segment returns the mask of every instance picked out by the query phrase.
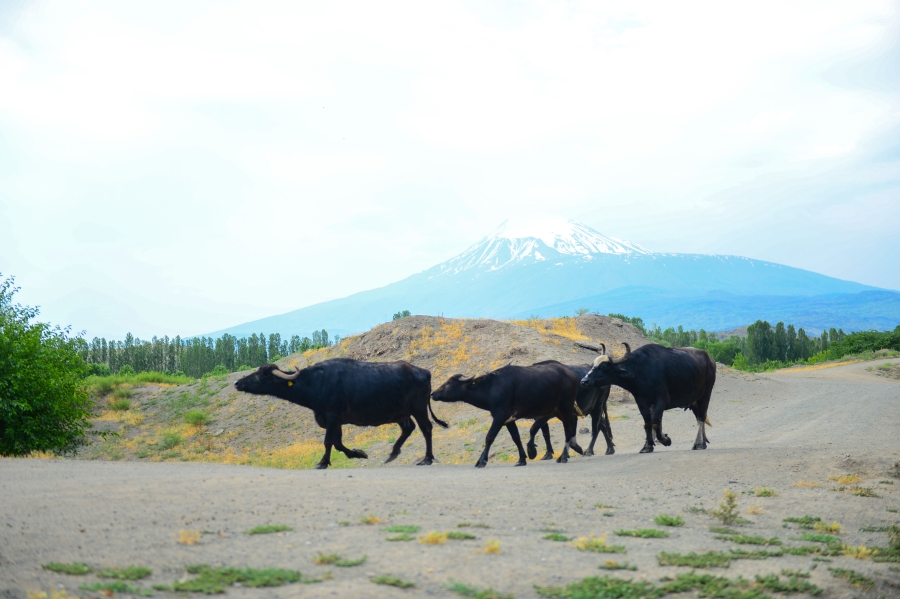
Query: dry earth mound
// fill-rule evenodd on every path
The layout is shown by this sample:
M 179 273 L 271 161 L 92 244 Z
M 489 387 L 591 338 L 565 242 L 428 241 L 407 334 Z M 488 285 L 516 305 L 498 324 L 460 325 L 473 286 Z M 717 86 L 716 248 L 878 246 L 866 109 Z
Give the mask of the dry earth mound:
M 98 408 L 95 429 L 116 432 L 120 436 L 94 442 L 81 453 L 81 457 L 112 460 L 207 461 L 291 468 L 312 468 L 321 456 L 323 431 L 314 422 L 311 411 L 275 398 L 249 395 L 235 391 L 232 383 L 242 375 L 237 372 L 226 377 L 205 379 L 197 383 L 176 387 L 149 386 L 133 389 L 131 409 L 120 411 Z M 283 369 L 300 368 L 335 357 L 381 362 L 404 360 L 432 371 L 434 388 L 455 373 L 482 374 L 510 362 L 521 366 L 552 358 L 567 363 L 588 363 L 597 355 L 591 346 L 602 342 L 613 355 L 624 354 L 624 342 L 634 349 L 648 342 L 637 329 L 621 320 L 597 315 L 545 320 L 501 321 L 482 319 L 451 319 L 417 315 L 387 323 L 328 348 L 289 356 L 278 362 Z M 444 463 L 474 463 L 490 423 L 489 414 L 466 405 L 440 404 L 433 406 L 440 418 L 451 421 L 451 429 L 435 429 L 435 454 Z M 370 467 L 382 464 L 400 428 L 391 426 L 374 428 L 344 426 L 345 444 L 367 451 L 371 459 L 350 461 L 337 451 L 332 458 L 335 467 Z M 424 443 L 420 434 L 414 434 L 394 464 L 408 464 L 424 453 Z M 516 450 L 508 435 L 503 434 L 494 445 L 496 461 L 516 460 Z M 610 398 L 613 404 L 628 400 L 623 392 L 615 391 Z M 551 425 L 555 440 L 563 435 L 560 424 Z M 105 406 L 106 398 L 98 398 L 98 406 Z

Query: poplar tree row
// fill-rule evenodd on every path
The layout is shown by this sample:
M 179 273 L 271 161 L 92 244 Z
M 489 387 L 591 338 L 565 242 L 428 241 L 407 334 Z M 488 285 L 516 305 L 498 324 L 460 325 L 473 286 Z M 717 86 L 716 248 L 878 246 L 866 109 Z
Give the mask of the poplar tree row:
M 312 338 L 294 335 L 289 339 L 284 339 L 277 333 L 266 335 L 262 333 L 239 338 L 227 333 L 218 338 L 206 337 L 183 338 L 155 337 L 148 341 L 133 337 L 129 332 L 122 341 L 94 337 L 90 343 L 80 338 L 76 342 L 82 359 L 90 365 L 95 365 L 93 372 L 102 373 L 107 366 L 112 373 L 116 373 L 126 366 L 135 372 L 153 371 L 174 373 L 179 372 L 191 377 L 198 378 L 220 366 L 229 372 L 251 369 L 291 354 L 329 346 L 339 341 L 339 336 L 331 340 L 326 330 L 314 331 Z

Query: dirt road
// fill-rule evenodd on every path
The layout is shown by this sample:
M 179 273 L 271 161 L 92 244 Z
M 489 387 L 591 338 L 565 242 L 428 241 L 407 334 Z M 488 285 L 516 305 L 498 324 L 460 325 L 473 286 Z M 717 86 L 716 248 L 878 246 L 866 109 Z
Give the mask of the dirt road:
M 715 508 L 727 488 L 737 493 L 741 516 L 752 522 L 738 528 L 742 534 L 777 538 L 787 546 L 811 545 L 794 539 L 804 532 L 782 519 L 807 515 L 843 524 L 841 538 L 846 545 L 887 546 L 887 533 L 859 531 L 900 521 L 900 480 L 889 475 L 900 458 L 900 382 L 871 374 L 864 363 L 825 369 L 758 375 L 720 372 L 710 409 L 710 450 L 690 451 L 696 428 L 691 413 L 667 412 L 664 423 L 674 445 L 640 456 L 644 433 L 634 404 L 615 406 L 614 412 L 630 418 L 613 422 L 618 452 L 613 456 L 575 457 L 567 464 L 532 462 L 524 469 L 494 462 L 482 471 L 468 466 L 397 467 L 319 471 L 289 471 L 194 463 L 145 463 L 0 459 L 0 598 L 25 598 L 27 592 L 65 588 L 70 595 L 97 595 L 78 588 L 98 578 L 51 573 L 40 567 L 46 562 L 84 562 L 96 568 L 134 564 L 152 567 L 152 576 L 135 584 L 145 589 L 185 578 L 185 564 L 291 568 L 323 582 L 258 589 L 229 587 L 230 597 L 453 597 L 446 584 L 452 580 L 525 598 L 538 596 L 533 586 L 560 586 L 594 575 L 655 581 L 690 569 L 658 565 L 658 553 L 769 548 L 717 540 L 708 527 L 722 525 L 699 509 Z M 900 597 L 900 565 L 839 556 L 816 562 L 813 556 L 785 555 L 762 560 L 739 560 L 710 572 L 732 578 L 781 573 L 782 569 L 810 571 L 810 582 L 826 590 L 820 597 Z M 607 544 L 624 546 L 627 554 L 604 554 L 578 550 L 572 543 L 543 539 L 551 528 L 568 537 L 608 534 Z M 478 538 L 430 545 L 417 542 L 428 531 L 466 531 Z M 317 553 L 338 553 L 349 559 L 368 556 L 361 566 L 342 568 L 314 564 Z M 837 567 L 854 571 L 874 581 L 874 588 L 862 591 L 828 572 Z M 387 542 L 389 525 L 420 525 L 412 541 Z M 614 535 L 615 529 L 665 529 L 669 538 L 637 538 Z M 408 590 L 373 584 L 371 577 L 387 573 L 416 584 Z M 250 536 L 242 532 L 260 524 L 287 524 L 293 531 Z M 609 572 L 597 568 L 609 558 L 634 564 L 638 570 Z M 652 521 L 658 514 L 681 515 L 686 525 L 666 528 Z M 202 531 L 198 545 L 176 542 L 180 529 Z M 859 481 L 845 485 L 828 479 L 855 473 Z M 500 554 L 482 552 L 490 540 L 499 541 Z M 755 497 L 756 488 L 774 489 L 776 497 Z M 851 487 L 870 489 L 873 497 L 852 495 Z M 367 514 L 384 520 L 383 524 L 360 524 Z M 460 522 L 487 526 L 459 528 Z

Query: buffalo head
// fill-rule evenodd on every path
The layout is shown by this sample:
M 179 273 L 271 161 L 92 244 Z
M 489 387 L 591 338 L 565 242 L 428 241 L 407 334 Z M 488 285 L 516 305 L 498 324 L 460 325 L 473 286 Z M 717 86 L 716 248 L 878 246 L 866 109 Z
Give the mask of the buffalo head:
M 631 351 L 628 343 L 624 344 L 626 349 L 626 353 L 620 362 L 615 362 L 611 356 L 605 354 L 605 346 L 603 354 L 594 359 L 591 369 L 581 380 L 580 385 L 585 388 L 594 387 L 600 387 L 618 384 L 618 381 L 630 379 L 634 378 L 633 374 L 621 365 L 630 355 Z
M 301 372 L 299 368 L 293 373 L 282 372 L 275 364 L 266 364 L 259 367 L 258 370 L 236 381 L 233 386 L 239 391 L 261 395 L 283 396 L 289 392 L 290 387 L 294 385 L 294 381 L 298 378 Z

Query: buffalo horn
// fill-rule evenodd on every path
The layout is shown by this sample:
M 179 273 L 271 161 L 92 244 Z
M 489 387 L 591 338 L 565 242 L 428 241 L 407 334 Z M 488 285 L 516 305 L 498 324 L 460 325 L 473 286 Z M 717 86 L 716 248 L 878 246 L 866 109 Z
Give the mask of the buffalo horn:
M 623 345 L 625 348 L 625 353 L 623 357 L 626 358 L 630 356 L 631 351 L 630 347 L 628 343 L 623 343 Z
M 276 368 L 271 371 L 273 376 L 286 380 L 291 381 L 297 379 L 301 370 L 298 368 L 292 373 L 286 373 Z
M 600 354 L 602 355 L 606 355 L 606 348 L 605 344 L 601 343 L 599 343 L 600 349 Z

